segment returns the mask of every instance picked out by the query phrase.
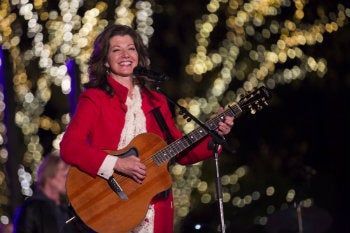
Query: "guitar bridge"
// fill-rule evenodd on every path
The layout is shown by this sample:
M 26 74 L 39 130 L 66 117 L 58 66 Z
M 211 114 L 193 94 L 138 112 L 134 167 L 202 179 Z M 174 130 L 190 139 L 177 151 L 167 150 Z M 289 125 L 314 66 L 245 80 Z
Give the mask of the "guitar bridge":
M 116 180 L 112 175 L 108 180 L 108 183 L 112 190 L 123 200 L 128 200 L 128 198 L 126 194 Z

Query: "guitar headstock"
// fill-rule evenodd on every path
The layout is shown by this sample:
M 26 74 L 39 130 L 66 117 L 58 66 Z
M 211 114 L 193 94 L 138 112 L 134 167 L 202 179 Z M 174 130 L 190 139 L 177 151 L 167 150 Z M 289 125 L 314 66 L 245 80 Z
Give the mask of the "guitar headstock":
M 252 114 L 254 114 L 258 111 L 262 109 L 263 107 L 268 105 L 267 100 L 271 99 L 271 94 L 267 88 L 263 86 L 257 89 L 256 89 L 251 92 L 247 93 L 246 95 L 242 97 L 238 104 L 240 104 L 239 105 L 243 111 L 248 111 Z

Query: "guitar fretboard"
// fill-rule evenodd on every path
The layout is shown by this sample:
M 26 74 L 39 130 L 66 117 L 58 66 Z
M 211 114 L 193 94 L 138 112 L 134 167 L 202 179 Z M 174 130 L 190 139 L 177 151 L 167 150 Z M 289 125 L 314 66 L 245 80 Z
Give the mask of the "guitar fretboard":
M 207 135 L 209 135 L 207 131 L 201 127 L 200 127 L 187 134 L 170 144 L 165 148 L 161 150 L 152 156 L 152 158 L 157 165 L 161 165 L 163 162 L 167 161 L 176 155 L 180 153 Z M 236 104 L 230 107 L 226 110 L 214 118 L 211 119 L 204 124 L 210 130 L 216 130 L 217 126 L 219 122 L 224 120 L 225 116 L 237 117 L 243 110 Z

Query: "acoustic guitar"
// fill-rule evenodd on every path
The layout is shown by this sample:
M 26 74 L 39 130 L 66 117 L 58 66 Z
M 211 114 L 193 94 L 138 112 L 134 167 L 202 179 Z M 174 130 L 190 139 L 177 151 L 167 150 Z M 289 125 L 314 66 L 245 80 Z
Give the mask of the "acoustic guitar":
M 76 214 L 84 223 L 92 229 L 100 233 L 124 233 L 128 232 L 140 224 L 146 214 L 151 201 L 157 194 L 170 188 L 172 183 L 171 176 L 168 171 L 168 164 L 169 160 L 194 144 L 207 135 L 207 131 L 199 127 L 190 133 L 175 141 L 168 145 L 162 138 L 157 135 L 150 133 L 144 133 L 137 136 L 130 142 L 128 146 L 120 150 L 112 151 L 114 150 L 106 151 L 110 154 L 118 156 L 128 156 L 131 154 L 137 154 L 146 166 L 147 170 L 147 175 L 141 184 L 137 183 L 129 177 L 116 173 L 108 180 L 98 177 L 94 178 L 76 167 L 72 166 L 67 177 L 66 185 L 68 198 L 70 203 Z M 241 98 L 239 102 L 230 106 L 222 113 L 206 122 L 205 126 L 212 130 L 216 129 L 218 122 L 223 121 L 225 116 L 232 116 L 236 118 L 244 111 L 248 111 L 253 114 L 267 104 L 266 100 L 270 98 L 270 93 L 265 87 L 261 87 Z

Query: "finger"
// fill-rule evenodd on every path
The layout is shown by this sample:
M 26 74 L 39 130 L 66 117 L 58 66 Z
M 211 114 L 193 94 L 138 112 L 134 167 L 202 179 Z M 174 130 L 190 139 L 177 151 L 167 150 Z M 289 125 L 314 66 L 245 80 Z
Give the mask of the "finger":
M 143 183 L 141 182 L 145 179 L 145 175 L 143 175 L 138 173 L 133 176 L 133 177 L 136 182 L 141 183 Z
M 225 124 L 230 127 L 233 126 L 233 121 L 232 121 L 228 119 L 225 121 Z
M 145 171 L 146 170 L 146 166 L 144 164 L 140 163 L 139 166 L 139 168 Z
M 218 131 L 217 131 L 219 135 L 222 135 L 220 136 L 224 135 L 224 132 L 225 130 L 223 126 L 219 126 Z
M 137 183 L 141 184 L 142 182 L 137 176 L 133 176 L 133 178 Z
M 231 130 L 231 126 L 230 126 L 226 123 L 223 122 L 219 123 L 219 125 L 218 130 L 222 131 L 224 133 Z
M 219 132 L 218 130 L 219 135 L 225 135 L 229 133 L 231 129 L 227 124 L 223 124 L 225 125 L 221 125 L 219 128 Z
M 226 124 L 231 127 L 234 125 L 234 118 L 232 117 L 226 116 L 225 121 Z
M 139 168 L 137 172 L 138 172 L 138 174 L 142 175 L 140 176 L 145 176 L 146 174 L 146 169 L 140 168 Z

